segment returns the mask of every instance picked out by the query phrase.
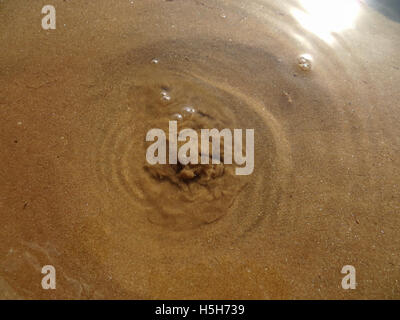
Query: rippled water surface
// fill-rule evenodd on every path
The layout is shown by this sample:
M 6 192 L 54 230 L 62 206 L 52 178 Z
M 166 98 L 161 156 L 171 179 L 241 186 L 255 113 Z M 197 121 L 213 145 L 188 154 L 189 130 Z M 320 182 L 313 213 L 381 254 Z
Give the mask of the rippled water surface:
M 5 0 L 0 3 L 1 42 L 6 49 L 0 53 L 0 138 L 3 151 L 0 156 L 0 297 L 45 298 L 255 298 L 400 298 L 399 259 L 400 198 L 399 59 L 400 39 L 399 22 L 372 9 L 363 1 L 284 1 L 121 1 L 117 3 L 106 1 L 82 4 L 72 0 L 57 2 L 57 30 L 43 31 L 40 20 L 41 4 Z M 206 167 L 150 166 L 146 161 L 146 132 L 152 128 L 168 129 L 168 120 L 176 120 L 179 128 L 255 129 L 255 162 L 253 175 L 239 176 L 234 174 L 235 165 L 211 165 Z M 57 269 L 57 291 L 46 291 L 41 288 L 41 267 L 50 264 Z M 343 265 L 354 265 L 357 270 L 357 290 L 349 292 L 340 288 Z

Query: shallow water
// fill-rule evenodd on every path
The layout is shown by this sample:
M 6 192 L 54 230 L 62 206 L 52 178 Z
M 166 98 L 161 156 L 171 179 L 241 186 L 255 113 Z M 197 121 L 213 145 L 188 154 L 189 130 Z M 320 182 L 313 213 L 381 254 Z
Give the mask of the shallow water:
M 399 298 L 399 226 L 400 139 L 398 100 L 400 32 L 398 24 L 357 1 L 329 1 L 325 6 L 310 0 L 280 2 L 272 1 L 159 1 L 111 2 L 105 1 L 82 5 L 75 1 L 57 2 L 57 30 L 41 30 L 41 3 L 27 5 L 22 1 L 0 2 L 2 42 L 7 49 L 0 53 L 0 76 L 1 144 L 4 149 L 0 158 L 1 297 L 46 298 L 162 298 L 166 299 L 207 298 Z M 172 168 L 151 171 L 146 163 L 146 132 L 153 127 L 164 128 L 170 119 L 177 119 L 181 125 L 199 129 L 205 127 L 255 129 L 255 168 L 251 176 L 235 176 L 230 166 L 206 183 L 182 180 Z M 57 271 L 57 290 L 47 292 L 41 288 L 41 266 L 53 264 Z M 357 270 L 357 290 L 345 291 L 340 287 L 343 265 L 354 265 Z

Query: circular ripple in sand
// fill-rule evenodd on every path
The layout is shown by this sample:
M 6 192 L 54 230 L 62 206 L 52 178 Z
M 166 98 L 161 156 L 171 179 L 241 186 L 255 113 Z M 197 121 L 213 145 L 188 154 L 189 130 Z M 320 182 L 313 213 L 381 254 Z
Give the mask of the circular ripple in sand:
M 133 230 L 147 236 L 163 231 L 186 231 L 200 228 L 213 228 L 226 235 L 228 230 L 229 238 L 236 238 L 257 224 L 267 215 L 273 214 L 279 199 L 278 194 L 286 180 L 285 176 L 290 169 L 289 146 L 278 122 L 260 101 L 248 96 L 226 81 L 219 81 L 219 76 L 204 75 L 202 56 L 188 69 L 185 64 L 170 63 L 171 57 L 163 57 L 157 65 L 151 64 L 151 59 L 145 63 L 141 52 L 138 58 L 134 52 L 129 54 L 123 67 L 118 63 L 113 66 L 112 72 L 122 71 L 109 79 L 118 82 L 118 90 L 114 90 L 106 99 L 103 135 L 96 142 L 97 149 L 94 158 L 98 179 L 105 192 L 104 202 L 122 201 L 128 203 L 125 213 L 110 211 L 104 213 L 122 219 L 121 223 L 131 225 Z M 153 128 L 161 128 L 167 132 L 169 120 L 178 120 L 178 128 L 207 129 L 255 129 L 255 170 L 251 176 L 235 176 L 235 165 L 224 165 L 219 175 L 214 167 L 206 177 L 200 175 L 192 180 L 181 179 L 168 164 L 157 173 L 145 160 L 146 148 L 145 138 L 147 131 Z M 207 68 L 214 64 L 226 64 L 226 72 L 233 72 L 230 58 L 224 61 L 207 59 Z M 172 60 L 187 62 L 185 51 L 179 56 L 176 50 Z M 169 173 L 160 176 L 163 169 Z M 112 104 L 119 99 L 117 108 Z M 257 202 L 260 208 L 253 209 Z M 262 203 L 257 200 L 261 194 Z

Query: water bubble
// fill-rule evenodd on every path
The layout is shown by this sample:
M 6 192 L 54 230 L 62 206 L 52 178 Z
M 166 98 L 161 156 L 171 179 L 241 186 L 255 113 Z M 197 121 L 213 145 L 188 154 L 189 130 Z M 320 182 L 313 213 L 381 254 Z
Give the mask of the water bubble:
M 170 101 L 171 99 L 171 98 L 167 91 L 163 90 L 162 92 L 161 90 L 161 99 L 165 101 Z
M 176 120 L 182 120 L 183 118 L 183 116 L 181 114 L 177 113 L 176 113 L 172 115 L 172 118 Z
M 189 106 L 185 106 L 182 110 L 186 115 L 190 115 L 195 113 L 196 111 L 193 107 Z
M 298 57 L 297 62 L 300 69 L 304 71 L 309 71 L 312 69 L 312 65 L 313 61 L 312 56 L 308 54 L 303 54 Z

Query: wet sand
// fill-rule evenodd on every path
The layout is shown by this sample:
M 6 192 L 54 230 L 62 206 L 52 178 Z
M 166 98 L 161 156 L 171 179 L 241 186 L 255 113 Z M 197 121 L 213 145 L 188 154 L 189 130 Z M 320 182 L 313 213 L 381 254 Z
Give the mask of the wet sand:
M 45 31 L 41 27 L 41 9 L 47 2 L 4 1 L 0 2 L 0 39 L 3 49 L 0 53 L 0 237 L 0 298 L 70 299 L 118 298 L 141 299 L 327 299 L 400 298 L 399 272 L 400 184 L 400 133 L 399 120 L 400 40 L 399 25 L 362 5 L 355 28 L 325 39 L 303 28 L 293 17 L 293 9 L 300 8 L 296 1 L 278 5 L 271 1 L 95 1 L 55 1 L 58 29 Z M 159 178 L 147 169 L 145 134 L 150 128 L 162 126 L 189 104 L 200 114 L 189 125 L 255 129 L 255 168 L 251 176 L 235 176 L 227 171 L 206 185 Z M 41 267 L 50 264 L 57 269 L 57 290 L 42 290 Z M 357 271 L 357 290 L 343 290 L 341 269 L 344 265 L 354 265 Z M 311 70 L 299 67 L 299 56 L 306 53 L 312 56 Z M 166 102 L 159 98 L 166 89 L 172 100 Z

